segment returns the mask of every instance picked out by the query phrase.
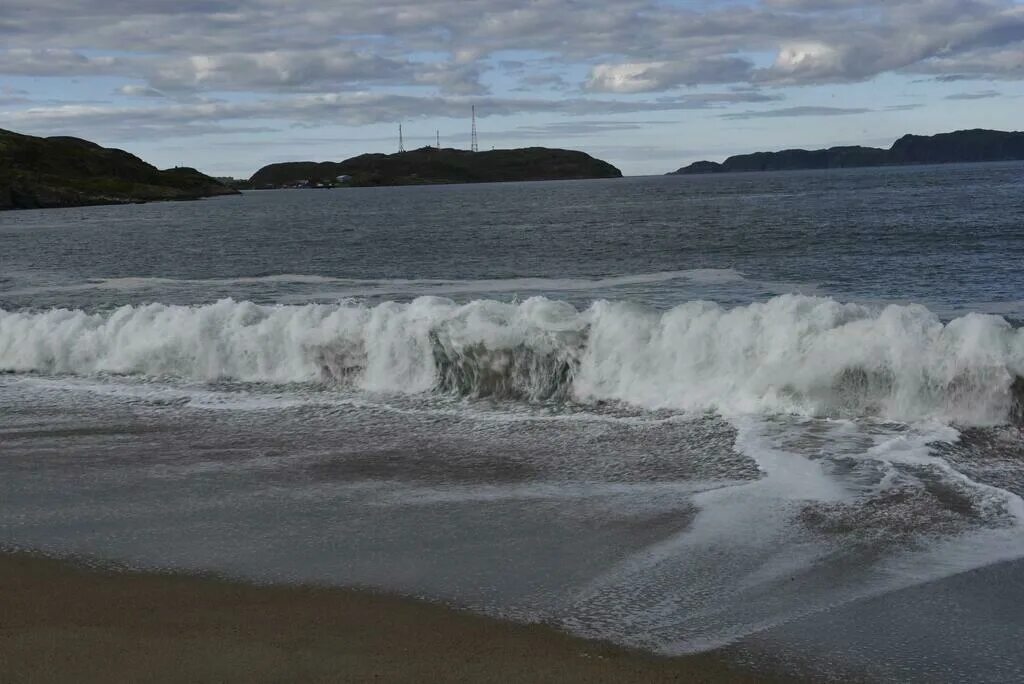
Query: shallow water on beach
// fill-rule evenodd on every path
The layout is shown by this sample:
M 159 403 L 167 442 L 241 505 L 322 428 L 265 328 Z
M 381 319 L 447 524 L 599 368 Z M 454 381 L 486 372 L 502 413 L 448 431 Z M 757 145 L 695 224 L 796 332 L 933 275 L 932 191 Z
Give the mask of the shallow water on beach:
M 796 647 L 812 661 L 816 647 L 831 658 L 819 677 L 849 669 L 879 679 L 1011 681 L 1024 671 L 1024 658 L 944 633 L 941 655 L 921 646 L 938 627 L 929 609 L 901 598 L 934 586 L 936 606 L 952 581 L 1024 557 L 1024 445 L 1020 425 L 1024 378 L 1024 164 L 498 185 L 256 193 L 195 203 L 0 214 L 0 544 L 119 560 L 150 567 L 214 570 L 265 581 L 310 581 L 371 587 L 442 600 L 516 619 L 548 621 L 576 632 L 670 654 L 734 645 L 753 659 Z M 956 608 L 975 634 L 1024 635 L 1024 617 L 983 618 L 998 598 L 959 590 L 977 599 Z M 922 638 L 885 655 L 868 626 L 886 596 L 902 608 L 885 629 Z M 824 624 L 851 633 L 846 641 L 813 637 Z M 880 654 L 869 668 L 864 649 Z

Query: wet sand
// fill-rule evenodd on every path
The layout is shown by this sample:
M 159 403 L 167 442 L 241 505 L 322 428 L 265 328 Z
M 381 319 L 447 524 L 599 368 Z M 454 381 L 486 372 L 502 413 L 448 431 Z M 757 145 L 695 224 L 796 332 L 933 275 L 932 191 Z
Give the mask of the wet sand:
M 720 654 L 711 653 L 679 658 L 662 658 L 570 636 L 546 626 L 509 623 L 415 600 L 335 588 L 300 586 L 257 586 L 213 577 L 111 570 L 22 554 L 0 554 L 0 682 L 214 681 L 221 682 L 334 682 L 338 681 L 445 682 L 741 682 L 772 681 L 769 677 L 742 671 Z

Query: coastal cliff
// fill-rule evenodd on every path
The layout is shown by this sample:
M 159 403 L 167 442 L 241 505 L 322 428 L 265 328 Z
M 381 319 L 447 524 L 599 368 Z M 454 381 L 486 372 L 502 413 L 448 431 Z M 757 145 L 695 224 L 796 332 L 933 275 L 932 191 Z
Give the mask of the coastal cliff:
M 237 193 L 216 180 L 191 168 L 161 170 L 122 150 L 105 148 L 89 141 L 71 137 L 34 137 L 0 129 L 0 209 L 43 208 L 132 203 L 165 200 L 183 200 Z
M 668 175 L 683 175 L 716 173 L 865 167 L 897 165 L 958 163 L 1024 160 L 1024 132 L 1008 132 L 978 129 L 972 129 L 930 136 L 904 135 L 888 149 L 852 146 L 814 150 L 792 149 L 775 152 L 759 152 L 729 157 L 724 162 L 698 161 Z
M 344 178 L 341 184 L 353 186 L 374 186 L 580 179 L 621 177 L 621 172 L 610 164 L 579 151 L 536 147 L 530 148 L 473 152 L 465 150 L 425 147 L 420 149 L 392 154 L 365 154 L 339 162 L 290 162 L 273 164 L 263 167 L 250 178 L 250 183 L 257 188 L 283 187 L 308 184 L 339 184 L 338 177 Z

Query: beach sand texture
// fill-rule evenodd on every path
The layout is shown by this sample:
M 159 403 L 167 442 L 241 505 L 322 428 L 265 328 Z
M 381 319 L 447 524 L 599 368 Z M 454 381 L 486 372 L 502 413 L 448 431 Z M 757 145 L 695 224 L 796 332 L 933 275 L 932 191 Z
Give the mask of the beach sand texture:
M 104 569 L 21 554 L 0 555 L 0 682 L 326 682 L 349 681 L 428 682 L 753 682 L 767 679 L 740 671 L 716 653 L 679 658 L 660 658 L 566 635 L 548 627 L 505 622 L 415 600 L 335 588 L 288 586 L 257 586 L 216 578 Z

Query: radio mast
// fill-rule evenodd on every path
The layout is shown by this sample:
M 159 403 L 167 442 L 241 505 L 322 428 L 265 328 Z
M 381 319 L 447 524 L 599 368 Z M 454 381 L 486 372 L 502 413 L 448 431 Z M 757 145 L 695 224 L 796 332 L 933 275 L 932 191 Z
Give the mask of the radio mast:
M 398 126 L 399 138 L 399 143 L 398 152 L 401 153 L 406 151 L 404 145 L 404 139 L 403 134 L 402 125 L 401 122 Z
M 471 109 L 472 120 L 471 137 L 471 152 L 478 152 L 478 137 L 476 121 L 475 108 L 474 104 Z

